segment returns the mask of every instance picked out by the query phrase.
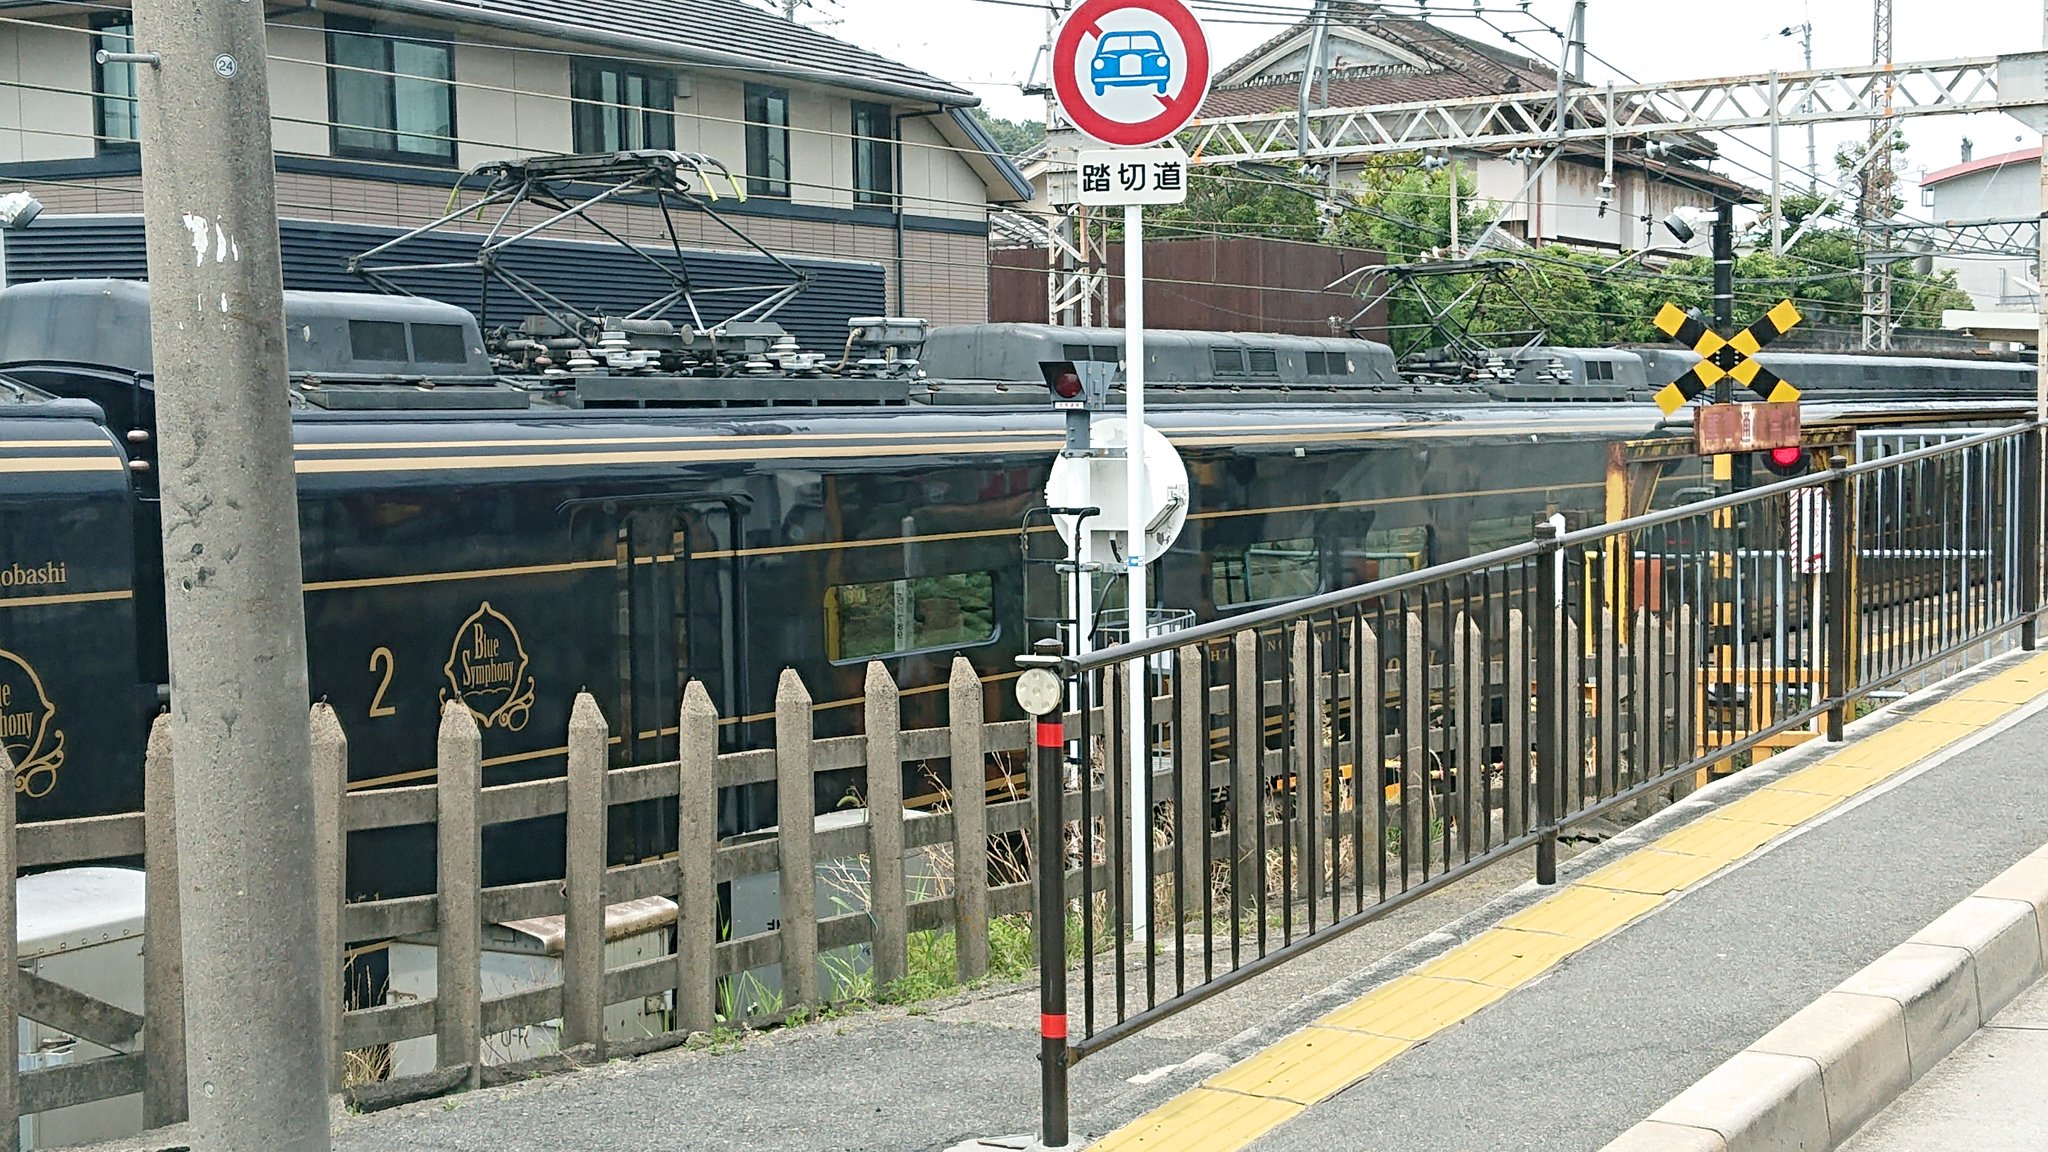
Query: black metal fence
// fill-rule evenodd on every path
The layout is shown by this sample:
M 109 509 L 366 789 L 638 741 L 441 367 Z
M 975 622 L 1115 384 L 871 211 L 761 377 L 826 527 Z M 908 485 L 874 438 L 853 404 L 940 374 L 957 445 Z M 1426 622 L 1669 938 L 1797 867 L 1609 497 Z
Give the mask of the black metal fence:
M 2025 424 L 1888 456 L 1676 509 L 1575 532 L 1538 520 L 1530 543 L 1074 658 L 1026 657 L 1068 680 L 1066 715 L 1042 715 L 1034 790 L 1079 792 L 1038 808 L 1040 857 L 1067 867 L 1038 867 L 1041 964 L 1048 974 L 1066 972 L 1070 935 L 1078 935 L 1078 1004 L 1069 1009 L 1067 983 L 1050 974 L 1043 988 L 1046 1144 L 1066 1141 L 1065 1067 L 1119 1039 L 1512 854 L 1534 847 L 1539 881 L 1555 882 L 1557 837 L 1571 826 L 1821 733 L 1834 740 L 1859 699 L 2011 642 L 2031 649 L 2040 605 L 2041 426 Z

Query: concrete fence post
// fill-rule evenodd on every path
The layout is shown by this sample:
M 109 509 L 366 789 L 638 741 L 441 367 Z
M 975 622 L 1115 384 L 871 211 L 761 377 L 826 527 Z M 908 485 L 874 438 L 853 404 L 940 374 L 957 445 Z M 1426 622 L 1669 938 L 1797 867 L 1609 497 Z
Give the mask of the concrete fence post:
M 1457 615 L 1455 647 L 1459 672 L 1456 689 L 1459 701 L 1457 717 L 1459 765 L 1456 770 L 1459 796 L 1463 799 L 1459 815 L 1461 848 L 1467 859 L 1491 847 L 1491 815 L 1488 753 L 1490 749 L 1488 715 L 1486 650 L 1478 622 L 1462 609 Z
M 435 1010 L 438 1066 L 444 1068 L 467 1067 L 469 1088 L 480 1083 L 481 1033 L 481 828 L 480 824 L 481 734 L 466 704 L 458 700 L 445 703 L 438 738 L 437 829 L 438 833 L 437 962 Z
M 144 1019 L 145 1082 L 144 1087 L 144 1124 L 157 1127 L 183 1121 L 188 1114 L 184 998 L 184 967 L 180 919 L 181 888 L 178 868 L 172 730 L 169 714 L 160 714 L 152 723 L 145 758 L 144 812 L 145 832 Z
M 796 670 L 786 668 L 780 676 L 775 708 L 776 756 L 779 836 L 781 973 L 785 1010 L 816 1004 L 819 998 L 817 953 L 816 884 L 813 838 L 815 828 L 812 699 Z
M 1507 614 L 1507 642 L 1502 679 L 1505 727 L 1505 834 L 1509 839 L 1522 835 L 1530 826 L 1531 772 L 1529 680 L 1527 676 L 1528 622 L 1522 607 L 1511 607 Z
M 951 788 L 955 833 L 955 915 L 957 976 L 963 984 L 980 978 L 988 971 L 990 903 L 988 883 L 989 858 L 986 815 L 985 722 L 983 690 L 977 673 L 965 658 L 955 656 L 949 680 L 949 709 Z
M 1362 842 L 1353 845 L 1359 861 L 1365 863 L 1364 883 L 1384 893 L 1386 860 L 1384 766 L 1384 673 L 1378 634 L 1366 618 L 1359 617 L 1355 633 L 1353 748 L 1354 777 L 1353 804 L 1370 807 L 1371 821 L 1366 825 Z M 1359 895 L 1362 902 L 1367 896 L 1362 889 Z
M 1430 848 L 1422 841 L 1428 830 L 1423 814 L 1429 780 L 1428 738 L 1430 729 L 1427 666 L 1425 661 L 1423 616 L 1412 608 L 1403 613 L 1401 724 L 1403 730 L 1400 805 L 1401 827 L 1401 853 L 1404 871 L 1408 860 L 1425 857 Z
M 1303 619 L 1288 630 L 1288 698 L 1291 702 L 1288 770 L 1293 777 L 1294 834 L 1295 899 L 1314 908 L 1320 870 L 1319 838 L 1317 832 L 1320 799 L 1316 772 L 1320 731 L 1321 710 L 1317 691 L 1309 622 Z
M 563 963 L 563 1047 L 591 1044 L 601 1059 L 604 1049 L 604 970 L 607 844 L 607 784 L 608 728 L 601 710 L 589 692 L 579 692 L 574 702 L 568 731 L 567 826 L 565 872 L 566 904 Z
M 324 702 L 314 705 L 310 719 L 313 774 L 317 895 L 316 926 L 320 954 L 328 968 L 322 1027 L 330 1045 L 330 1091 L 341 1091 L 344 1077 L 344 1052 L 339 1038 L 346 1009 L 345 948 L 343 917 L 345 913 L 345 813 L 348 773 L 347 740 L 334 709 Z
M 907 899 L 904 868 L 904 819 L 900 730 L 900 694 L 882 662 L 872 660 L 867 667 L 865 687 L 866 777 L 870 854 L 869 898 L 873 937 L 874 986 L 877 994 L 883 994 L 907 973 Z
M 1174 718 L 1174 741 L 1180 778 L 1175 802 L 1174 828 L 1177 907 L 1174 928 L 1177 940 L 1185 934 L 1190 918 L 1202 915 L 1202 899 L 1208 888 L 1204 867 L 1208 811 L 1207 769 L 1210 758 L 1205 664 L 1200 647 L 1186 644 L 1178 650 L 1176 675 L 1180 683 L 1178 715 Z M 1060 884 L 1064 864 L 1059 843 L 1041 846 L 1034 856 L 1035 870 L 1044 873 L 1050 883 Z M 1041 779 L 1033 778 L 1033 807 L 1041 803 Z
M 678 785 L 678 913 L 676 925 L 675 1028 L 685 1032 L 709 1032 L 716 1024 L 715 964 L 719 925 L 714 860 L 718 841 L 716 773 L 718 713 L 701 681 L 691 680 L 683 696 L 679 726 L 680 778 Z
M 1232 880 L 1239 917 L 1254 911 L 1264 923 L 1266 871 L 1258 850 L 1260 828 L 1265 818 L 1265 788 L 1262 684 L 1258 669 L 1259 641 L 1257 631 L 1246 629 L 1232 634 L 1233 689 L 1232 742 L 1232 840 L 1236 850 Z

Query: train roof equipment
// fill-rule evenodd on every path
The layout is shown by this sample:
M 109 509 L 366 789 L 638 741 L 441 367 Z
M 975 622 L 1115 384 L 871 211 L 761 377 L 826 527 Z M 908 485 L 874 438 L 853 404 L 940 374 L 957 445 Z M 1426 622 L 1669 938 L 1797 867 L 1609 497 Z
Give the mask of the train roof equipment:
M 1165 330 L 1148 330 L 1145 335 L 1147 391 L 1157 390 L 1161 401 L 1215 401 L 1226 398 L 1260 402 L 1355 402 L 1416 397 L 1425 394 L 1399 375 L 1390 346 L 1358 338 Z M 1038 385 L 1043 363 L 1059 362 L 1111 364 L 1114 385 L 1122 384 L 1125 342 L 1122 330 L 1018 323 L 988 323 L 935 328 L 926 343 L 923 362 L 929 403 L 1001 403 L 1013 398 L 1013 385 Z M 1041 399 L 1030 390 L 1018 399 Z
M 906 403 L 925 322 L 891 317 L 854 317 L 838 361 L 798 350 L 790 337 L 774 324 L 742 339 L 725 329 L 717 337 L 735 354 L 696 358 L 686 352 L 692 337 L 665 321 L 601 321 L 597 348 L 535 319 L 513 333 L 486 333 L 465 308 L 419 297 L 293 290 L 285 292 L 288 369 L 296 403 L 328 410 L 425 409 L 525 409 L 539 402 L 568 407 L 662 407 Z M 37 281 L 0 290 L 0 366 L 26 374 L 89 368 L 151 378 L 149 286 L 141 281 L 101 279 Z M 683 348 L 675 357 L 655 350 L 657 344 Z M 505 348 L 531 359 L 508 364 Z

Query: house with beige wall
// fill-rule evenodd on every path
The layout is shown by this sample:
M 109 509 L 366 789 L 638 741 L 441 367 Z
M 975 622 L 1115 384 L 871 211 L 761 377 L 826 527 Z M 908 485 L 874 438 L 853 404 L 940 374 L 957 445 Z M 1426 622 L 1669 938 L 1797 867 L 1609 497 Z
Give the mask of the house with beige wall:
M 544 6 L 513 0 L 388 0 L 384 3 L 276 4 L 269 15 L 267 64 L 281 217 L 408 227 L 431 221 L 482 188 L 471 168 L 507 158 L 654 148 L 701 153 L 731 173 L 709 180 L 724 218 L 773 252 L 875 261 L 887 270 L 890 310 L 948 324 L 986 320 L 989 206 L 1028 198 L 1030 187 L 966 111 L 978 101 L 966 90 L 737 0 L 565 0 Z M 55 213 L 129 213 L 141 209 L 137 100 L 147 66 L 98 60 L 99 51 L 148 53 L 126 10 L 105 3 L 9 3 L 0 31 L 0 191 L 25 188 Z M 743 248 L 744 242 L 701 213 L 667 219 L 652 205 L 624 201 L 593 211 L 593 219 L 631 241 L 712 248 Z

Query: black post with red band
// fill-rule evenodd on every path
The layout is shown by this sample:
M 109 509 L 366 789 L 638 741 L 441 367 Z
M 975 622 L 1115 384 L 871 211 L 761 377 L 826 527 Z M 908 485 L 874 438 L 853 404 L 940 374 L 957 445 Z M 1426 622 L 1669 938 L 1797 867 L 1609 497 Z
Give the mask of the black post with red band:
M 1065 1148 L 1069 1140 L 1068 1030 L 1065 926 L 1065 846 L 1063 832 L 1066 728 L 1064 715 L 1056 711 L 1035 717 L 1035 774 L 1031 790 L 1036 801 L 1037 828 L 1034 861 L 1038 876 L 1036 920 L 1041 1009 L 1041 1143 L 1048 1148 Z M 1048 646 L 1057 654 L 1057 641 L 1039 645 L 1041 655 Z

